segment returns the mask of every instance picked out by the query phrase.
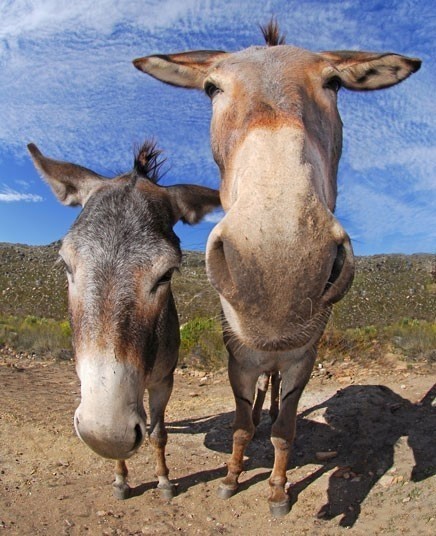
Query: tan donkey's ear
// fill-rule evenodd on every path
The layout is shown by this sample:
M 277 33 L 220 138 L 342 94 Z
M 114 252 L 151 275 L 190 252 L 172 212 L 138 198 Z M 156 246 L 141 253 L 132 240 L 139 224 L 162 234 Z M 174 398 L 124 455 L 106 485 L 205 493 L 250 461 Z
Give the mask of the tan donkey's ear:
M 134 66 L 141 71 L 163 82 L 173 85 L 181 87 L 197 89 L 203 89 L 203 83 L 209 69 L 218 59 L 226 55 L 226 52 L 213 50 L 200 50 L 167 55 L 153 55 L 140 58 L 133 60 Z
M 93 193 L 105 183 L 105 178 L 86 168 L 70 163 L 51 159 L 44 156 L 39 150 L 35 144 L 31 143 L 27 147 L 32 158 L 34 165 L 42 177 L 49 185 L 55 195 L 62 204 L 70 206 L 80 205 L 83 207 Z
M 412 58 L 392 53 L 383 53 L 347 51 L 327 51 L 319 54 L 332 63 L 339 72 L 343 86 L 351 90 L 374 90 L 389 87 L 399 83 L 415 72 L 419 70 L 422 61 L 417 58 Z
M 207 214 L 221 205 L 218 190 L 200 186 L 192 185 L 176 185 L 165 188 L 168 194 L 172 205 L 174 216 L 174 223 L 180 220 L 191 225 L 197 223 Z

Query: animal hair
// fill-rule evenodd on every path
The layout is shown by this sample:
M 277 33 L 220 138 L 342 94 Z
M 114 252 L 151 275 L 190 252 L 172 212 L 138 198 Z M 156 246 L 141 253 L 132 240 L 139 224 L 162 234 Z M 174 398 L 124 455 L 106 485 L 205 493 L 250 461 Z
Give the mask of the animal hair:
M 161 158 L 162 151 L 157 148 L 155 140 L 147 140 L 135 151 L 134 170 L 137 176 L 145 178 L 157 184 L 161 177 L 160 172 L 162 166 L 165 162 L 165 158 Z
M 285 34 L 280 35 L 280 31 L 279 26 L 276 20 L 273 18 L 264 26 L 260 26 L 265 42 L 267 46 L 276 46 L 285 44 L 285 38 L 286 38 Z

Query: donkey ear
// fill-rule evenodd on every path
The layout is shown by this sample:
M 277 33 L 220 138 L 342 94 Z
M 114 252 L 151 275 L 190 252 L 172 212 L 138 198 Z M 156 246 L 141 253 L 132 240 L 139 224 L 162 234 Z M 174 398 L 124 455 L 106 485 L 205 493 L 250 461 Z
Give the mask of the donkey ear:
M 153 55 L 140 58 L 133 60 L 134 66 L 141 71 L 159 80 L 172 85 L 188 88 L 203 89 L 203 81 L 210 67 L 220 58 L 226 54 L 226 52 L 213 50 L 201 50 L 167 55 Z
M 323 52 L 319 54 L 335 65 L 344 86 L 345 87 L 352 90 L 371 90 L 380 89 L 392 86 L 399 83 L 415 72 L 418 71 L 421 65 L 421 60 L 391 53 L 358 52 L 352 51 L 334 51 L 330 52 Z
M 197 223 L 207 214 L 221 205 L 218 190 L 212 189 L 205 187 L 193 185 L 176 185 L 165 188 L 168 194 L 172 205 L 174 216 L 174 223 L 180 220 L 191 225 Z
M 49 185 L 55 195 L 62 204 L 70 206 L 80 205 L 83 207 L 93 193 L 104 184 L 105 179 L 92 171 L 80 166 L 66 162 L 58 161 L 45 157 L 39 150 L 35 144 L 31 143 L 27 147 L 31 155 L 34 165 L 42 177 Z

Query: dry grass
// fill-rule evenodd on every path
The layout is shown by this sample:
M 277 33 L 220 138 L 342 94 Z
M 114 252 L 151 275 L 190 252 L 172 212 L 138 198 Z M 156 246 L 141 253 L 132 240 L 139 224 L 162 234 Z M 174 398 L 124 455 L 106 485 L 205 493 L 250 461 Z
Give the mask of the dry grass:
M 68 321 L 59 321 L 31 316 L 23 318 L 12 316 L 0 316 L 0 346 L 9 346 L 20 352 L 26 352 L 30 354 L 34 354 L 39 357 L 52 356 L 56 358 L 68 359 L 72 357 L 71 334 L 71 329 Z

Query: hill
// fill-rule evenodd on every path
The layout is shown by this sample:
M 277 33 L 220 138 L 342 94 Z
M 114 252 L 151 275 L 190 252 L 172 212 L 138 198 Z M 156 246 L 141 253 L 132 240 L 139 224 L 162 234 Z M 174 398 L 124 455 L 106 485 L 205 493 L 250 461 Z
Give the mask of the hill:
M 379 326 L 393 323 L 406 317 L 434 321 L 436 306 L 436 255 L 417 254 L 413 255 L 379 255 L 356 258 L 356 274 L 353 286 L 349 293 L 334 309 L 334 325 L 340 329 L 354 328 L 371 325 Z M 62 265 L 56 263 L 60 243 L 56 242 L 46 246 L 34 246 L 0 243 L 0 314 L 23 316 L 32 315 L 60 320 L 67 318 L 67 296 L 66 279 Z M 204 253 L 185 251 L 181 272 L 175 276 L 173 286 L 180 318 L 182 324 L 195 317 L 216 318 L 220 311 L 219 300 L 216 293 L 208 283 L 205 271 Z

